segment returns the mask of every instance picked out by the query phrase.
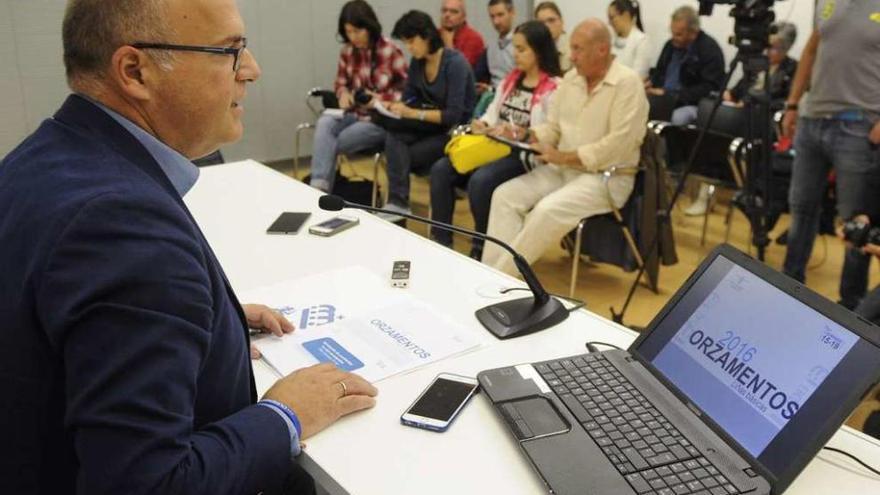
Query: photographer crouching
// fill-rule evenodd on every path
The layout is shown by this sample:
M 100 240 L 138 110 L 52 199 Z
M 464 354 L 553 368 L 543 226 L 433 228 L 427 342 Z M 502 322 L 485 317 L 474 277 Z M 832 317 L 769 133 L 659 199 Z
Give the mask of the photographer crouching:
M 848 247 L 859 249 L 866 255 L 872 255 L 880 259 L 880 222 L 876 222 L 872 226 L 871 219 L 866 215 L 859 215 L 843 225 L 837 234 L 848 243 Z M 880 325 L 880 284 L 864 297 L 856 308 L 855 312 L 876 325 Z

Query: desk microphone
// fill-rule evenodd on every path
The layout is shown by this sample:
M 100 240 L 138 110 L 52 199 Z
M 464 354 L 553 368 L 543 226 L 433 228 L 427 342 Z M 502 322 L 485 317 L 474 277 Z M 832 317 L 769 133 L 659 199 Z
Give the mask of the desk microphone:
M 319 200 L 319 208 L 329 211 L 338 211 L 344 208 L 352 208 L 372 212 L 381 212 L 399 216 L 446 230 L 459 233 L 494 243 L 502 247 L 512 255 L 514 263 L 534 296 L 496 303 L 478 310 L 474 313 L 483 326 L 499 339 L 505 339 L 531 333 L 548 328 L 565 320 L 569 314 L 568 310 L 556 299 L 550 296 L 540 283 L 526 260 L 510 246 L 499 239 L 477 232 L 414 215 L 350 202 L 336 195 L 324 195 Z

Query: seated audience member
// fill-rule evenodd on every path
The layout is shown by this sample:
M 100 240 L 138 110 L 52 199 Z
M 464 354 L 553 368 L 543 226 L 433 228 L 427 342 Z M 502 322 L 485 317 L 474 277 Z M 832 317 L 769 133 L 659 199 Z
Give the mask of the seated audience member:
M 364 0 L 351 0 L 342 7 L 338 22 L 338 35 L 345 43 L 340 53 L 336 80 L 334 85 L 340 107 L 347 112 L 341 117 L 323 114 L 316 125 L 311 168 L 311 186 L 326 192 L 332 191 L 336 174 L 337 153 L 357 153 L 383 146 L 385 139 L 385 130 L 369 120 L 368 111 L 374 98 L 385 104 L 399 100 L 406 79 L 407 63 L 400 49 L 390 40 L 382 36 L 382 28 L 371 6 Z M 371 103 L 358 104 L 355 100 L 355 94 L 366 94 Z
M 767 54 L 769 61 L 769 86 L 771 102 L 771 113 L 783 109 L 796 73 L 798 64 L 796 60 L 788 56 L 789 51 L 795 42 L 797 35 L 797 29 L 794 24 L 786 22 L 775 23 L 776 33 L 770 36 L 770 45 L 767 50 Z M 741 104 L 750 89 L 763 94 L 766 75 L 763 71 L 752 84 L 744 76 L 732 89 L 724 91 L 724 101 Z
M 720 47 L 714 39 L 700 29 L 699 17 L 694 9 L 688 6 L 678 8 L 673 14 L 670 26 L 672 37 L 665 45 L 650 78 L 647 89 L 649 94 L 660 95 L 668 94 L 675 98 L 675 109 L 671 121 L 673 125 L 686 125 L 696 121 L 698 104 L 701 99 L 708 96 L 714 91 L 721 92 L 725 77 L 724 57 Z
M 570 51 L 568 36 L 564 28 L 564 21 L 560 10 L 556 3 L 551 1 L 545 1 L 538 4 L 535 8 L 535 19 L 545 24 L 550 31 L 555 43 L 559 55 L 560 67 L 564 75 L 571 68 Z
M 441 11 L 441 23 L 440 34 L 444 47 L 456 49 L 466 58 L 472 69 L 474 69 L 485 50 L 484 40 L 481 34 L 469 26 L 466 19 L 466 12 L 464 0 L 443 0 Z
M 612 44 L 612 52 L 620 63 L 635 70 L 643 80 L 648 80 L 651 63 L 651 45 L 646 35 L 644 34 L 639 4 L 636 0 L 613 0 L 608 7 L 608 19 L 615 35 Z
M 389 187 L 389 199 L 385 209 L 409 213 L 410 172 L 426 169 L 443 156 L 445 146 L 449 139 L 448 130 L 455 126 L 466 123 L 470 120 L 476 99 L 473 73 L 465 58 L 458 51 L 444 47 L 434 23 L 426 13 L 413 10 L 403 15 L 396 23 L 392 36 L 403 41 L 412 58 L 402 102 L 392 103 L 391 110 L 404 118 L 395 124 L 403 128 L 387 134 L 385 146 Z
M 493 27 L 498 35 L 498 39 L 489 43 L 475 69 L 475 78 L 477 82 L 477 89 L 479 93 L 496 88 L 514 67 L 513 30 L 516 14 L 512 0 L 490 0 L 488 6 L 488 14 Z
M 546 122 L 529 130 L 529 138 L 544 163 L 527 174 L 508 181 L 497 188 L 491 200 L 488 234 L 509 243 L 530 263 L 536 261 L 548 247 L 556 243 L 584 217 L 610 212 L 600 172 L 611 167 L 637 167 L 640 155 L 640 146 L 646 132 L 648 105 L 642 81 L 635 71 L 617 62 L 611 54 L 611 35 L 605 24 L 597 19 L 590 19 L 580 24 L 571 35 L 571 56 L 574 70 L 568 72 L 552 97 Z M 509 254 L 492 243 L 484 248 L 483 262 L 511 274 L 518 273 Z M 616 206 L 623 206 L 633 189 L 634 175 L 616 175 L 610 182 L 611 195 Z
M 0 301 L 0 391 L 4 400 L 0 410 L 0 492 L 11 494 L 124 494 L 315 493 L 314 483 L 293 456 L 300 454 L 300 441 L 319 432 L 345 414 L 372 406 L 377 389 L 361 378 L 326 364 L 305 368 L 278 380 L 258 403 L 249 353 L 249 326 L 282 335 L 294 329 L 284 317 L 262 305 L 240 305 L 220 265 L 182 198 L 198 179 L 199 169 L 190 162 L 242 137 L 245 86 L 261 77 L 260 68 L 247 46 L 243 21 L 233 0 L 69 0 L 63 21 L 62 40 L 67 80 L 72 92 L 57 112 L 0 162 Z
M 516 28 L 513 42 L 516 67 L 502 83 L 486 113 L 479 119 L 473 121 L 472 128 L 475 133 L 499 134 L 511 139 L 522 139 L 529 126 L 537 126 L 545 120 L 550 96 L 556 88 L 561 73 L 554 42 L 547 27 L 538 21 L 529 21 Z M 486 233 L 491 197 L 496 187 L 502 183 L 526 172 L 520 153 L 514 151 L 509 155 L 494 162 L 484 165 L 468 175 L 461 175 L 453 167 L 448 158 L 444 157 L 432 165 L 430 186 L 432 219 L 451 224 L 455 205 L 455 187 L 466 185 L 476 231 Z M 436 241 L 448 247 L 452 247 L 452 233 L 441 229 L 432 229 L 432 235 Z M 471 257 L 481 260 L 483 243 L 480 239 L 472 239 Z

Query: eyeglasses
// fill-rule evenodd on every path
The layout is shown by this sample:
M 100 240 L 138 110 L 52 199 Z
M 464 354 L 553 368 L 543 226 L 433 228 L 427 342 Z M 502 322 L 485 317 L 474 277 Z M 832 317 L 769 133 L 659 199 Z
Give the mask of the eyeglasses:
M 233 48 L 231 47 L 219 47 L 186 45 L 166 44 L 156 43 L 134 43 L 129 46 L 139 49 L 153 49 L 175 51 L 182 51 L 199 52 L 220 55 L 234 55 L 233 72 L 237 73 L 240 69 L 242 58 L 242 54 L 247 47 L 247 38 L 240 38 L 241 46 Z

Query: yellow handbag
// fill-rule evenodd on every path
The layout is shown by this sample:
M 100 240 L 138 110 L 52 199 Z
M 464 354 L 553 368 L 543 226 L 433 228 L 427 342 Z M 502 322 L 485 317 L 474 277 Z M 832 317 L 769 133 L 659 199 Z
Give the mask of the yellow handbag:
M 491 139 L 487 136 L 479 135 L 465 134 L 453 137 L 446 145 L 445 151 L 454 169 L 461 174 L 467 174 L 480 167 L 511 154 L 511 148 L 507 145 Z

